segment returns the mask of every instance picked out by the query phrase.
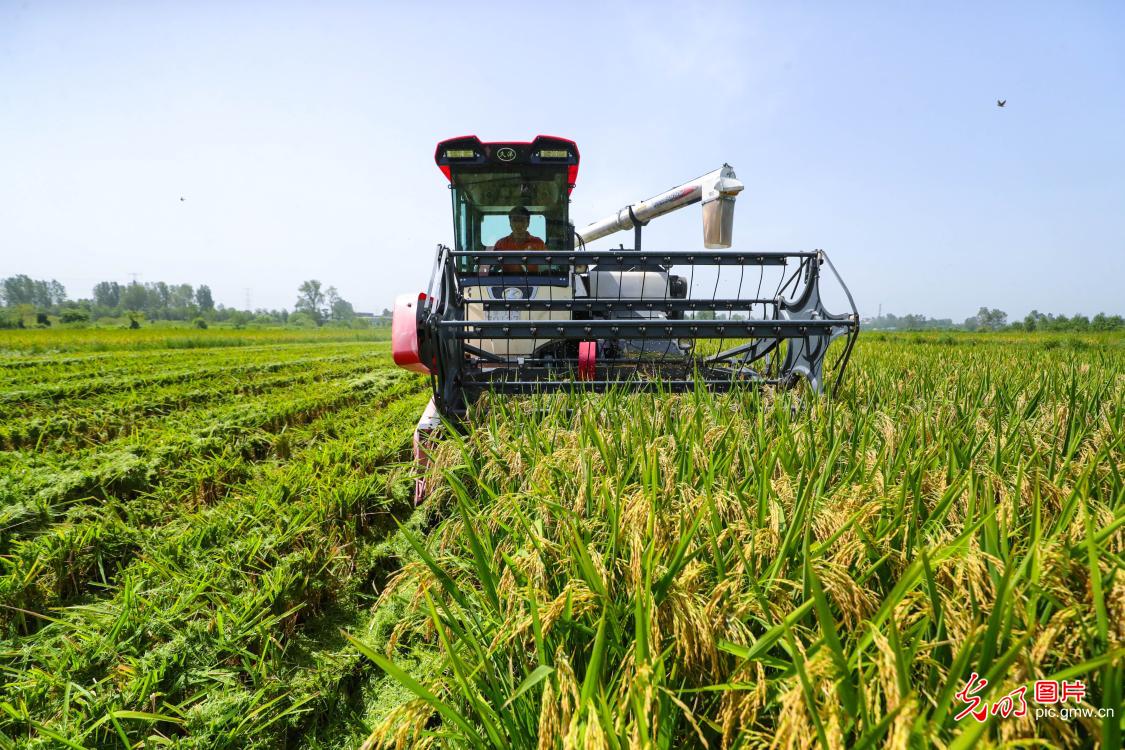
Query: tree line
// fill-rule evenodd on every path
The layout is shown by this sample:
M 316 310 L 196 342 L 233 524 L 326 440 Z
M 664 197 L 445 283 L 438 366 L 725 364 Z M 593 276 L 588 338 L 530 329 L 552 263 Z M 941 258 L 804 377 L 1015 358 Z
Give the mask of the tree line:
M 293 312 L 286 310 L 241 310 L 216 304 L 209 285 L 169 284 L 162 281 L 124 284 L 114 281 L 102 281 L 94 285 L 91 298 L 70 300 L 63 285 L 56 280 L 35 280 L 23 274 L 0 279 L 0 327 L 23 327 L 29 325 L 50 325 L 52 315 L 64 323 L 79 323 L 108 318 L 126 318 L 135 323 L 141 320 L 193 321 L 197 326 L 209 323 L 315 326 L 330 325 L 369 325 L 373 320 L 358 317 L 352 304 L 341 297 L 334 286 L 325 286 L 318 280 L 307 280 L 300 285 Z M 1112 331 L 1125 330 L 1125 319 L 1120 315 L 1095 314 L 1092 318 L 1079 314 L 1073 316 L 1046 314 L 1033 310 L 1021 320 L 1009 322 L 1007 312 L 982 306 L 976 314 L 959 323 L 947 318 L 938 319 L 919 314 L 895 315 L 890 313 L 862 321 L 865 328 L 887 330 L 1052 331 L 1067 332 Z M 726 313 L 699 311 L 693 316 L 697 319 L 728 319 Z M 385 308 L 373 322 L 385 325 L 391 314 Z M 729 319 L 739 320 L 743 317 L 735 312 Z
M 1007 313 L 997 308 L 981 307 L 976 314 L 957 324 L 951 319 L 936 319 L 917 314 L 898 316 L 890 313 L 862 321 L 864 327 L 883 330 L 956 330 L 979 331 L 1034 331 L 1079 332 L 1116 331 L 1125 330 L 1125 319 L 1120 315 L 1095 314 L 1092 318 L 1079 314 L 1069 317 L 1065 315 L 1044 314 L 1035 309 L 1022 319 L 1009 322 Z
M 22 274 L 0 279 L 0 327 L 49 326 L 53 320 L 74 325 L 108 318 L 121 319 L 136 327 L 143 321 L 165 320 L 190 322 L 198 327 L 206 327 L 208 323 L 303 326 L 340 325 L 359 327 L 369 325 L 371 321 L 357 317 L 352 304 L 340 296 L 334 286 L 324 287 L 319 280 L 307 280 L 300 285 L 293 313 L 286 309 L 270 309 L 242 310 L 216 303 L 209 285 L 171 284 L 162 281 L 121 283 L 112 280 L 95 283 L 90 298 L 70 300 L 64 286 L 56 280 L 37 280 Z
M 959 323 L 950 318 L 931 318 L 921 314 L 909 314 L 901 316 L 889 313 L 862 320 L 862 326 L 868 329 L 914 331 L 932 330 L 999 331 L 1048 331 L 1071 332 L 1117 331 L 1125 330 L 1125 319 L 1120 315 L 1097 314 L 1091 318 L 1080 314 L 1069 317 L 1063 315 L 1043 314 L 1035 309 L 1023 319 L 1009 322 L 1007 313 L 997 308 L 981 307 L 976 314 Z M 698 311 L 694 313 L 687 313 L 688 318 L 700 320 L 744 320 L 745 316 L 738 313 L 729 314 L 712 311 Z

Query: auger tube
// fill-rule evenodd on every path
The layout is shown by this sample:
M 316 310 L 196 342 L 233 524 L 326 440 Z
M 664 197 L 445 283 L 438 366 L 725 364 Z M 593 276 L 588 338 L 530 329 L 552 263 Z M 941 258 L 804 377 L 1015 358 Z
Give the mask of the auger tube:
M 619 231 L 633 229 L 637 222 L 643 225 L 652 219 L 692 204 L 702 202 L 705 206 L 716 200 L 733 202 L 744 186 L 728 163 L 722 167 L 650 198 L 627 206 L 595 222 L 576 232 L 578 239 L 584 243 L 589 243 Z M 707 243 L 707 247 L 730 247 L 730 242 Z

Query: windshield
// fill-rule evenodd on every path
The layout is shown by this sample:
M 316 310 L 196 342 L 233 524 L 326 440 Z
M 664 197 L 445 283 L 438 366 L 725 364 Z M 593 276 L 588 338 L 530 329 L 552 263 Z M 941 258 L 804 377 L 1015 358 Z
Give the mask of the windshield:
M 530 251 L 566 251 L 571 248 L 572 231 L 568 222 L 568 186 L 565 170 L 529 167 L 517 172 L 461 172 L 453 175 L 452 184 L 456 250 L 463 251 L 526 249 Z M 459 271 L 473 272 L 466 258 Z M 525 221 L 521 223 L 520 216 L 525 211 Z

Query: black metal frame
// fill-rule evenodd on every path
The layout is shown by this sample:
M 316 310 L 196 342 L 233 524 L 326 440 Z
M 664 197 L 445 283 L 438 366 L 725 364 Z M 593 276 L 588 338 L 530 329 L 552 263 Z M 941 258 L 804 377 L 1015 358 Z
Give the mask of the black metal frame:
M 803 377 L 816 392 L 824 391 L 824 360 L 830 344 L 840 336 L 847 339 L 834 366 L 833 393 L 839 386 L 859 332 L 859 317 L 849 290 L 824 252 L 762 252 L 702 251 L 642 252 L 627 250 L 558 252 L 454 251 L 439 245 L 429 294 L 418 310 L 419 340 L 424 360 L 435 364 L 432 380 L 436 405 L 444 415 L 457 420 L 482 392 L 523 393 L 569 389 L 600 391 L 615 387 L 676 392 L 702 387 L 720 391 L 747 385 L 791 386 Z M 592 271 L 647 270 L 666 280 L 662 294 L 634 296 L 571 297 L 571 290 L 585 287 Z M 852 311 L 836 315 L 825 310 L 820 294 L 821 270 L 826 265 L 845 294 Z M 495 276 L 458 271 L 458 267 L 501 266 L 505 263 L 566 268 L 567 274 L 503 273 Z M 692 282 L 672 275 L 672 269 L 688 268 L 693 280 L 699 267 L 718 267 L 711 296 L 691 296 Z M 592 379 L 579 379 L 578 342 L 596 342 L 598 352 Z M 520 288 L 522 298 L 467 300 L 466 287 Z M 739 273 L 738 293 L 717 296 L 722 270 L 734 267 Z M 535 351 L 525 356 L 506 355 L 496 343 L 533 339 Z M 468 320 L 468 305 L 477 305 L 485 313 L 502 310 L 520 320 Z M 774 297 L 760 294 L 766 267 L 783 267 Z M 561 299 L 527 299 L 532 288 L 568 289 Z M 747 268 L 760 275 L 754 295 L 742 295 Z M 718 351 L 707 356 L 695 353 L 696 341 L 717 339 Z M 566 320 L 530 320 L 531 312 L 569 314 Z M 698 314 L 726 314 L 728 319 L 699 319 Z M 748 315 L 746 319 L 732 319 L 735 313 Z

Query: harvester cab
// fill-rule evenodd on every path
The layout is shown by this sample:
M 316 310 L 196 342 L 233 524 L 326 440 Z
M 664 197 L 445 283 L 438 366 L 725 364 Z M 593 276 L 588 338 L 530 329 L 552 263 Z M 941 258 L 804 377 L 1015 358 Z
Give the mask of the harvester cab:
M 577 146 L 569 140 L 540 136 L 531 143 L 482 143 L 474 137 L 439 143 L 434 159 L 448 179 L 453 202 L 454 242 L 451 273 L 446 280 L 454 282 L 448 292 L 463 299 L 465 321 L 488 321 L 524 319 L 532 321 L 569 320 L 571 316 L 562 308 L 520 311 L 498 310 L 490 303 L 505 300 L 572 300 L 575 280 L 572 268 L 560 259 L 574 251 L 574 230 L 569 220 L 569 195 L 576 181 L 579 158 Z M 476 338 L 463 341 L 468 353 L 487 359 L 502 357 L 505 363 L 540 352 L 548 339 Z M 461 410 L 457 393 L 439 394 L 448 412 Z M 479 258 L 481 252 L 511 253 L 508 257 L 489 260 Z
M 454 225 L 454 247 L 438 246 L 428 290 L 396 299 L 392 328 L 394 361 L 402 367 L 431 375 L 434 395 L 415 432 L 415 457 L 424 465 L 426 444 L 441 427 L 441 417 L 458 424 L 483 392 L 528 393 L 578 388 L 599 391 L 612 387 L 681 391 L 699 387 L 721 390 L 747 385 L 790 386 L 803 378 L 816 393 L 824 390 L 824 359 L 832 341 L 846 338 L 831 374 L 838 385 L 858 333 L 858 314 L 849 292 L 823 251 L 781 252 L 731 252 L 734 204 L 743 186 L 729 165 L 619 210 L 576 231 L 569 217 L 569 197 L 577 178 L 580 154 L 574 141 L 542 135 L 528 142 L 482 142 L 474 135 L 439 142 L 434 159 L 450 185 Z M 655 218 L 695 203 L 703 203 L 704 250 L 643 251 L 642 228 Z M 819 284 L 827 267 L 852 310 L 841 315 L 826 311 Z M 634 232 L 633 249 L 587 250 L 586 244 L 626 229 Z

